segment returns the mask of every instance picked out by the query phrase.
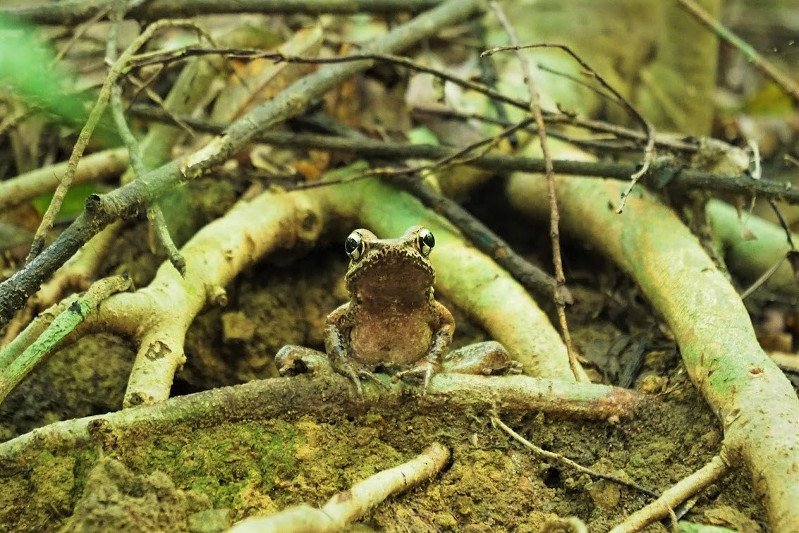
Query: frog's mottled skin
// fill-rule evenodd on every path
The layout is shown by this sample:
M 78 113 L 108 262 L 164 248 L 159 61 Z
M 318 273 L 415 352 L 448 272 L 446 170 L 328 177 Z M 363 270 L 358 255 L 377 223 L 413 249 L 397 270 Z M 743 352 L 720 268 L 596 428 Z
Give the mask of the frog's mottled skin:
M 415 376 L 423 378 L 425 390 L 432 374 L 443 367 L 445 371 L 475 374 L 516 373 L 520 371 L 517 363 L 511 361 L 501 344 L 494 342 L 478 343 L 446 355 L 454 330 L 454 321 L 450 312 L 434 298 L 434 270 L 428 257 L 434 245 L 433 234 L 421 226 L 410 227 L 399 239 L 378 239 L 370 230 L 357 229 L 346 239 L 345 248 L 351 260 L 345 279 L 350 301 L 339 307 L 327 317 L 325 333 L 326 350 L 334 370 L 352 379 L 360 392 L 360 377 L 374 377 L 371 373 L 377 370 L 399 371 L 394 377 Z M 297 347 L 284 347 L 275 359 L 279 366 L 297 354 Z

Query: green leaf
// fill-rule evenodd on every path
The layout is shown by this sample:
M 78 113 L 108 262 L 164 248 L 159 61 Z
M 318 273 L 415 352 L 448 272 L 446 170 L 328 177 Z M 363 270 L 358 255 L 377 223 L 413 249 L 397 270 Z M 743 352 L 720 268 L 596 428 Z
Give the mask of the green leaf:
M 106 189 L 94 184 L 81 184 L 73 185 L 67 192 L 56 220 L 56 222 L 70 221 L 76 218 L 83 210 L 86 198 L 92 194 L 101 194 L 108 191 Z M 34 208 L 38 211 L 40 215 L 43 215 L 53 198 L 53 193 L 36 197 L 32 202 Z
M 39 109 L 55 117 L 61 122 L 76 127 L 82 126 L 94 101 L 77 93 L 75 76 L 55 60 L 55 53 L 37 32 L 35 27 L 19 19 L 0 16 L 0 90 L 8 91 L 29 106 Z M 109 143 L 114 142 L 116 137 L 109 122 L 102 123 L 97 127 L 101 137 L 108 139 Z

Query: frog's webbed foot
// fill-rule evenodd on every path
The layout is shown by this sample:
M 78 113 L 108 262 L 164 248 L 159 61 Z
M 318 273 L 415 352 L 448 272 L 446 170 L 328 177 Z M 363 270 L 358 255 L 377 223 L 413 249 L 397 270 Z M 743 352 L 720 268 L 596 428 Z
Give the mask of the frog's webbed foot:
M 396 382 L 402 379 L 409 378 L 422 379 L 422 396 L 426 395 L 429 385 L 431 377 L 437 372 L 437 365 L 431 361 L 428 360 L 409 369 L 396 373 L 392 378 L 392 382 Z
M 286 345 L 278 351 L 275 357 L 275 364 L 281 376 L 293 376 L 305 373 L 317 373 L 332 372 L 331 364 L 326 354 L 322 352 L 301 346 L 293 345 Z
M 351 381 L 359 395 L 363 394 L 361 379 L 369 379 L 387 389 L 391 389 L 373 373 L 365 368 L 360 363 L 351 362 L 345 358 L 329 358 L 325 353 L 306 347 L 294 345 L 287 345 L 280 349 L 275 357 L 275 364 L 281 376 L 293 376 L 308 373 L 312 374 L 334 372 L 343 376 Z
M 361 381 L 363 379 L 368 379 L 385 389 L 390 390 L 390 387 L 381 381 L 373 372 L 369 370 L 362 364 L 356 361 L 342 357 L 331 358 L 333 370 L 347 378 L 353 383 L 358 394 L 362 396 L 363 392 Z
M 497 375 L 520 374 L 523 370 L 521 364 L 511 359 L 503 345 L 495 341 L 485 341 L 463 347 L 448 353 L 443 362 L 444 372 L 451 373 L 482 375 Z

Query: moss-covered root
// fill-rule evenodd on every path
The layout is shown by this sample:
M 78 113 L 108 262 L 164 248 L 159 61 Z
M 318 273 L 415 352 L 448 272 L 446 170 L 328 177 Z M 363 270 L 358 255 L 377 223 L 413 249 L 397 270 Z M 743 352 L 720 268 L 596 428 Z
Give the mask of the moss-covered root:
M 755 216 L 744 213 L 740 216 L 734 207 L 718 200 L 711 200 L 707 206 L 707 214 L 714 236 L 722 244 L 726 264 L 730 271 L 748 282 L 754 282 L 777 262 L 784 259 L 790 249 L 784 230 L 777 225 Z M 779 268 L 770 276 L 764 285 L 770 289 L 793 295 L 799 295 L 799 287 L 794 278 L 793 269 L 788 261 L 783 261 Z M 792 237 L 795 243 L 799 242 L 799 237 L 795 233 Z M 745 238 L 745 232 L 753 234 L 754 238 Z
M 183 278 L 169 262 L 164 263 L 149 286 L 134 293 L 116 295 L 102 304 L 93 327 L 109 327 L 115 331 L 135 334 L 140 340 L 139 350 L 129 380 L 124 402 L 126 407 L 165 400 L 169 395 L 175 370 L 185 361 L 184 349 L 185 333 L 190 323 L 205 306 L 223 304 L 226 298 L 224 288 L 242 270 L 266 254 L 282 248 L 290 248 L 304 242 L 316 240 L 321 225 L 317 216 L 308 210 L 303 196 L 283 193 L 266 193 L 249 202 L 241 202 L 223 217 L 204 227 L 181 250 L 186 262 L 186 274 Z
M 71 300 L 70 304 L 54 318 L 47 328 L 33 342 L 17 355 L 16 353 L 29 338 L 28 329 L 19 335 L 17 340 L 8 345 L 0 354 L 0 403 L 2 403 L 11 391 L 40 363 L 49 355 L 54 346 L 75 329 L 97 305 L 111 294 L 130 288 L 131 282 L 128 276 L 112 276 L 95 282 L 83 296 Z M 33 323 L 31 330 L 38 330 L 39 323 Z
M 421 409 L 428 413 L 472 412 L 514 416 L 538 412 L 557 417 L 592 420 L 620 419 L 632 417 L 642 398 L 629 390 L 597 384 L 573 383 L 522 376 L 482 376 L 443 374 L 433 376 L 426 396 L 418 395 L 418 387 L 401 384 L 380 385 L 368 381 L 363 384 L 364 396 L 357 395 L 348 379 L 328 368 L 312 376 L 308 375 L 252 381 L 242 385 L 214 389 L 190 395 L 175 397 L 153 405 L 143 405 L 106 414 L 57 422 L 0 444 L 0 463 L 10 464 L 22 461 L 32 449 L 67 450 L 93 442 L 131 438 L 144 433 L 152 436 L 175 431 L 176 427 L 209 426 L 234 423 L 243 420 L 264 420 L 289 416 L 339 417 L 360 416 L 367 412 L 380 412 L 388 416 L 393 412 Z
M 447 447 L 439 443 L 433 443 L 412 460 L 390 469 L 379 472 L 356 484 L 349 490 L 335 495 L 320 509 L 305 505 L 295 506 L 269 517 L 248 519 L 230 528 L 229 533 L 252 533 L 285 532 L 289 533 L 312 532 L 334 532 L 339 531 L 361 517 L 370 509 L 378 505 L 392 495 L 404 492 L 434 477 L 442 470 L 449 460 L 451 453 Z
M 775 531 L 792 530 L 799 522 L 799 484 L 795 481 L 799 466 L 799 402 L 788 380 L 758 345 L 749 317 L 737 293 L 703 250 L 696 239 L 672 212 L 641 188 L 629 198 L 623 216 L 616 215 L 613 209 L 625 184 L 606 180 L 559 177 L 558 185 L 563 228 L 600 249 L 633 276 L 653 305 L 666 320 L 677 338 L 687 370 L 723 424 L 728 452 L 742 454 L 752 472 L 756 488 L 764 497 L 771 524 Z M 535 176 L 515 175 L 509 183 L 508 198 L 518 209 L 541 218 L 547 216 L 543 180 Z
M 322 211 L 344 217 L 370 229 L 383 238 L 398 237 L 411 225 L 423 224 L 435 234 L 436 247 L 431 256 L 436 272 L 436 285 L 446 297 L 477 320 L 497 340 L 504 344 L 513 358 L 522 364 L 526 374 L 555 379 L 575 380 L 570 368 L 566 349 L 559 335 L 546 316 L 521 285 L 491 259 L 464 241 L 462 235 L 441 217 L 425 207 L 413 196 L 375 179 L 370 179 L 317 190 L 312 197 L 319 202 Z

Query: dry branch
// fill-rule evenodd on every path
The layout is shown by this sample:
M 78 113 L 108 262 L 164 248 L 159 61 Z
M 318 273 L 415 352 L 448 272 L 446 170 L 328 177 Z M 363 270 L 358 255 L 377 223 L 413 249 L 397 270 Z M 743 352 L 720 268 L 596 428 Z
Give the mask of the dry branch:
M 114 276 L 97 281 L 89 289 L 85 295 L 76 299 L 54 319 L 35 341 L 25 348 L 19 355 L 14 354 L 20 347 L 18 342 L 11 342 L 0 354 L 0 404 L 4 401 L 7 396 L 22 380 L 38 364 L 48 355 L 54 346 L 86 319 L 87 315 L 111 294 L 127 289 L 131 283 L 127 276 Z M 26 339 L 29 335 L 20 335 L 20 339 Z
M 58 186 L 60 176 L 66 172 L 68 162 L 60 163 L 40 168 L 0 182 L 0 212 L 42 195 L 52 192 Z M 117 177 L 123 173 L 128 163 L 126 149 L 119 148 L 95 153 L 82 158 L 78 164 L 77 170 L 73 180 L 73 184 L 87 183 Z
M 311 15 L 328 14 L 385 13 L 419 12 L 430 9 L 443 2 L 439 0 L 350 0 L 343 2 L 339 0 L 154 0 L 140 3 L 129 11 L 128 16 L 141 21 L 152 21 L 167 18 L 187 17 L 210 14 L 234 14 L 249 13 L 282 14 L 307 14 Z M 0 9 L 0 14 L 24 18 L 39 24 L 71 25 L 83 22 L 100 12 L 110 10 L 116 6 L 115 0 L 66 0 L 55 3 L 24 7 L 15 7 Z

